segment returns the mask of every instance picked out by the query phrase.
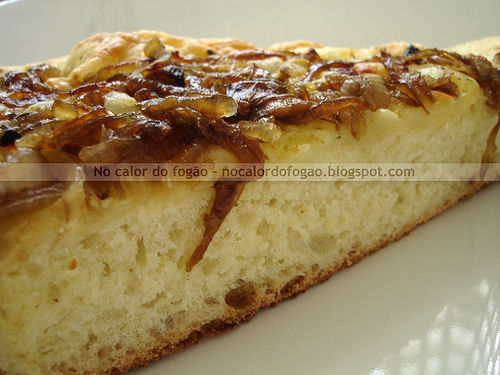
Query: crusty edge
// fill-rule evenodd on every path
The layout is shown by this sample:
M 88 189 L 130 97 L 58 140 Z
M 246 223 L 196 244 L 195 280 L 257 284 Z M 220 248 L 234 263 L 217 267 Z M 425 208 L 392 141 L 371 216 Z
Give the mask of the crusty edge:
M 85 39 L 75 45 L 70 54 L 49 60 L 44 61 L 59 68 L 65 76 L 70 76 L 73 72 L 73 78 L 87 77 L 87 73 L 91 73 L 85 65 L 86 61 L 99 59 L 110 60 L 109 63 L 114 63 L 113 59 L 119 59 L 126 49 L 142 46 L 152 37 L 156 37 L 167 47 L 178 51 L 183 55 L 192 55 L 205 58 L 210 51 L 219 54 L 232 53 L 244 50 L 255 49 L 277 51 L 295 51 L 299 52 L 311 48 L 319 49 L 326 48 L 336 56 L 344 60 L 358 60 L 367 59 L 378 54 L 383 50 L 392 54 L 401 55 L 410 43 L 405 41 L 387 43 L 368 48 L 345 48 L 324 46 L 313 41 L 301 40 L 277 43 L 267 47 L 256 47 L 247 41 L 235 38 L 209 38 L 199 39 L 175 36 L 164 32 L 145 30 L 141 30 L 130 33 L 118 32 L 113 34 L 105 33 L 96 34 Z M 444 49 L 461 53 L 472 53 L 481 55 L 487 58 L 495 64 L 500 64 L 500 36 L 492 36 L 450 47 Z M 0 74 L 10 71 L 23 71 L 41 62 L 37 62 L 21 66 L 0 66 Z M 93 51 L 96 47 L 96 53 L 80 55 L 79 51 L 88 49 Z M 422 44 L 412 43 L 420 48 L 426 48 Z
M 269 291 L 263 295 L 259 295 L 252 303 L 239 310 L 233 309 L 228 314 L 203 325 L 202 327 L 187 334 L 184 339 L 176 343 L 168 343 L 165 338 L 160 338 L 153 344 L 151 349 L 138 349 L 134 353 L 119 359 L 117 364 L 112 368 L 102 368 L 95 371 L 86 373 L 86 375 L 113 375 L 120 374 L 132 368 L 147 367 L 150 362 L 159 360 L 168 355 L 176 353 L 198 343 L 202 338 L 216 335 L 233 329 L 250 320 L 256 315 L 259 310 L 275 306 L 283 300 L 294 298 L 311 287 L 327 281 L 332 275 L 341 270 L 356 264 L 364 258 L 399 240 L 418 226 L 425 223 L 456 204 L 461 200 L 470 197 L 480 190 L 491 184 L 491 182 L 476 183 L 471 182 L 468 186 L 464 187 L 457 196 L 447 201 L 435 210 L 419 220 L 404 227 L 397 233 L 368 249 L 355 249 L 350 252 L 348 257 L 340 264 L 336 264 L 326 269 L 312 269 L 304 275 L 297 275 L 282 288 Z

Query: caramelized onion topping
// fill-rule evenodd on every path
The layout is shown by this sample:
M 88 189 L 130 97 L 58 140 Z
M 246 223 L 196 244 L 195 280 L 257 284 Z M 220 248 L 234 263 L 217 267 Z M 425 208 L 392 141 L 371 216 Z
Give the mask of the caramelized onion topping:
M 71 88 L 63 93 L 46 84 L 47 80 L 62 75 L 58 69 L 44 64 L 33 67 L 24 72 L 8 72 L 0 76 L 0 146 L 3 156 L 15 152 L 17 147 L 33 148 L 50 162 L 54 157 L 83 163 L 120 162 L 166 162 L 176 160 L 194 161 L 210 145 L 217 145 L 232 153 L 238 161 L 264 164 L 264 155 L 259 143 L 275 140 L 289 124 L 299 125 L 318 120 L 331 122 L 333 126 L 349 129 L 355 139 L 359 139 L 365 133 L 364 112 L 390 107 L 391 99 L 426 110 L 435 100 L 432 91 L 440 91 L 452 96 L 459 95 L 458 89 L 451 79 L 453 72 L 466 73 L 480 84 L 490 106 L 500 108 L 500 73 L 483 57 L 463 56 L 434 49 L 424 51 L 409 47 L 402 57 L 392 56 L 385 52 L 364 62 L 325 61 L 313 49 L 303 54 L 287 52 L 247 51 L 224 55 L 211 54 L 204 58 L 185 57 L 176 52 L 169 53 L 156 37 L 146 44 L 144 51 L 147 59 L 117 63 L 103 68 L 84 82 L 67 81 Z M 204 218 L 205 230 L 203 239 L 185 266 L 188 271 L 201 260 L 213 237 L 242 192 L 244 184 L 238 181 L 219 181 L 214 184 L 215 196 L 212 207 Z M 0 199 L 0 213 L 10 213 L 24 203 L 32 207 L 48 204 L 64 191 L 64 185 L 53 185 L 38 191 L 26 191 Z M 409 67 L 433 63 L 446 68 L 438 79 L 425 76 Z M 85 188 L 87 194 L 105 199 L 109 194 L 110 186 L 87 182 Z M 120 107 L 110 105 L 110 99 L 127 98 L 127 104 Z M 107 108 L 115 108 L 115 114 Z

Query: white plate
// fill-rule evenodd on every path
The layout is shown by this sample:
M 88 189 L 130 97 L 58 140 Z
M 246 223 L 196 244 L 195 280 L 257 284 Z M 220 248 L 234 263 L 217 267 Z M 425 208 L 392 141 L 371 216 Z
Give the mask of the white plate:
M 231 332 L 204 340 L 188 350 L 130 373 L 136 375 L 184 374 L 372 374 L 499 374 L 500 367 L 500 182 L 470 199 L 459 204 L 397 242 L 295 299 L 261 312 L 250 322 Z M 212 0 L 201 2 L 185 1 L 72 1 L 24 0 L 1 3 L 0 11 L 0 65 L 22 64 L 66 54 L 76 42 L 97 32 L 122 30 L 155 29 L 178 35 L 197 37 L 240 37 L 262 47 L 284 40 L 307 39 L 330 45 L 362 47 L 398 40 L 416 41 L 431 46 L 444 47 L 499 33 L 500 2 L 496 0 L 478 2 L 425 0 L 418 2 L 373 1 L 369 0 L 331 2 L 311 1 L 244 1 Z

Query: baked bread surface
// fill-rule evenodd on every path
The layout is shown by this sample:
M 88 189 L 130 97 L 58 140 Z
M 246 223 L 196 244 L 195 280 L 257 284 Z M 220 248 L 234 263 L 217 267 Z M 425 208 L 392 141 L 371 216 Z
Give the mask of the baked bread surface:
M 259 309 L 271 306 L 329 278 L 333 273 L 374 252 L 486 185 L 486 181 L 416 182 L 325 182 L 257 181 L 214 188 L 214 182 L 124 182 L 99 187 L 78 178 L 61 187 L 34 182 L 3 184 L 0 244 L 0 374 L 96 374 L 119 373 L 176 352 L 196 342 L 203 336 L 216 334 L 232 328 L 251 318 Z M 221 133 L 200 134 L 199 145 L 190 144 L 170 158 L 205 162 L 302 163 L 498 163 L 498 90 L 498 37 L 449 49 L 486 56 L 490 62 L 479 59 L 477 64 L 487 76 L 475 78 L 454 63 L 412 63 L 406 77 L 422 77 L 429 87 L 441 79 L 442 83 L 428 92 L 404 85 L 371 101 L 333 107 L 333 112 L 299 122 L 295 119 L 315 112 L 319 104 L 295 115 L 259 108 L 265 115 L 240 119 L 237 128 L 223 127 L 241 143 L 227 142 Z M 396 43 L 365 50 L 327 48 L 306 41 L 278 44 L 266 50 L 264 58 L 252 45 L 240 40 L 195 40 L 142 30 L 136 33 L 100 34 L 79 43 L 68 56 L 49 62 L 60 71 L 45 79 L 44 84 L 62 95 L 107 76 L 107 67 L 131 61 L 148 61 L 131 70 L 147 69 L 148 65 L 174 57 L 181 66 L 195 60 L 247 52 L 251 62 L 242 64 L 278 80 L 286 73 L 289 80 L 308 87 L 310 94 L 326 83 L 339 84 L 338 92 L 348 79 L 322 73 L 306 84 L 301 81 L 315 61 L 345 60 L 341 67 L 368 80 L 372 91 L 388 67 L 407 51 L 408 43 Z M 51 143 L 60 133 L 43 134 L 33 140 L 31 129 L 25 129 L 20 138 L 1 152 L 2 162 L 7 162 L 30 145 L 45 159 L 84 155 Z M 103 106 L 116 115 L 136 111 L 140 99 L 110 94 Z M 207 221 L 223 191 L 230 195 L 228 211 L 221 217 L 213 237 L 207 238 Z M 2 136 L 17 116 L 40 112 L 40 103 L 19 108 L 3 107 Z M 221 126 L 231 116 L 207 115 L 214 108 L 233 108 L 224 101 L 200 107 L 186 101 L 190 111 L 198 111 Z M 72 116 L 73 107 L 51 104 L 65 116 Z M 209 244 L 195 260 L 193 256 L 205 238 Z M 40 155 L 22 151 L 38 163 Z M 141 108 L 144 113 L 152 114 L 152 105 Z M 60 121 L 72 121 L 86 114 L 80 114 Z M 279 53 L 294 53 L 284 60 Z M 182 111 L 182 104 L 168 111 Z M 352 97 L 365 95 L 359 90 Z M 157 161 L 154 151 L 149 160 Z

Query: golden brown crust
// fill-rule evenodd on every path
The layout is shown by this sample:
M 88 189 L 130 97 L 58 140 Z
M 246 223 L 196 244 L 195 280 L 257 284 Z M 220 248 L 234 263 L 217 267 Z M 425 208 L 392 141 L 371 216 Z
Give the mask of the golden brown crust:
M 63 69 L 63 74 L 69 76 L 71 80 L 82 81 L 96 74 L 103 67 L 123 61 L 145 58 L 143 51 L 145 44 L 153 37 L 157 37 L 168 49 L 177 51 L 184 56 L 190 56 L 205 57 L 210 53 L 224 54 L 242 50 L 255 48 L 251 43 L 236 39 L 196 39 L 173 36 L 162 32 L 140 31 L 131 33 L 97 34 L 77 44 L 71 52 Z
M 473 54 L 480 55 L 486 58 L 498 67 L 500 64 L 500 36 L 493 36 L 465 43 L 449 48 L 450 51 L 456 52 L 463 55 L 468 54 Z
M 299 40 L 297 41 L 293 41 L 277 43 L 270 46 L 269 49 L 272 50 L 285 52 L 286 51 L 291 51 L 299 49 L 322 48 L 324 46 L 320 44 L 312 41 L 303 40 Z
M 120 32 L 114 33 L 100 33 L 85 39 L 75 45 L 69 55 L 53 59 L 46 62 L 60 68 L 64 75 L 78 81 L 83 80 L 93 75 L 102 67 L 122 61 L 145 57 L 143 51 L 144 45 L 153 37 L 157 37 L 166 47 L 180 52 L 182 56 L 190 56 L 205 57 L 211 53 L 223 54 L 255 48 L 252 44 L 246 41 L 234 38 L 212 38 L 198 39 L 175 36 L 162 32 L 144 30 L 131 33 Z M 21 66 L 0 67 L 0 75 L 7 71 L 26 70 L 40 62 L 36 62 Z
M 132 34 L 118 33 L 116 34 L 97 34 L 77 44 L 73 49 L 70 54 L 62 72 L 64 76 L 69 76 L 72 80 L 81 81 L 95 74 L 103 67 L 123 61 L 136 58 L 140 55 L 141 50 L 140 46 L 144 39 Z

